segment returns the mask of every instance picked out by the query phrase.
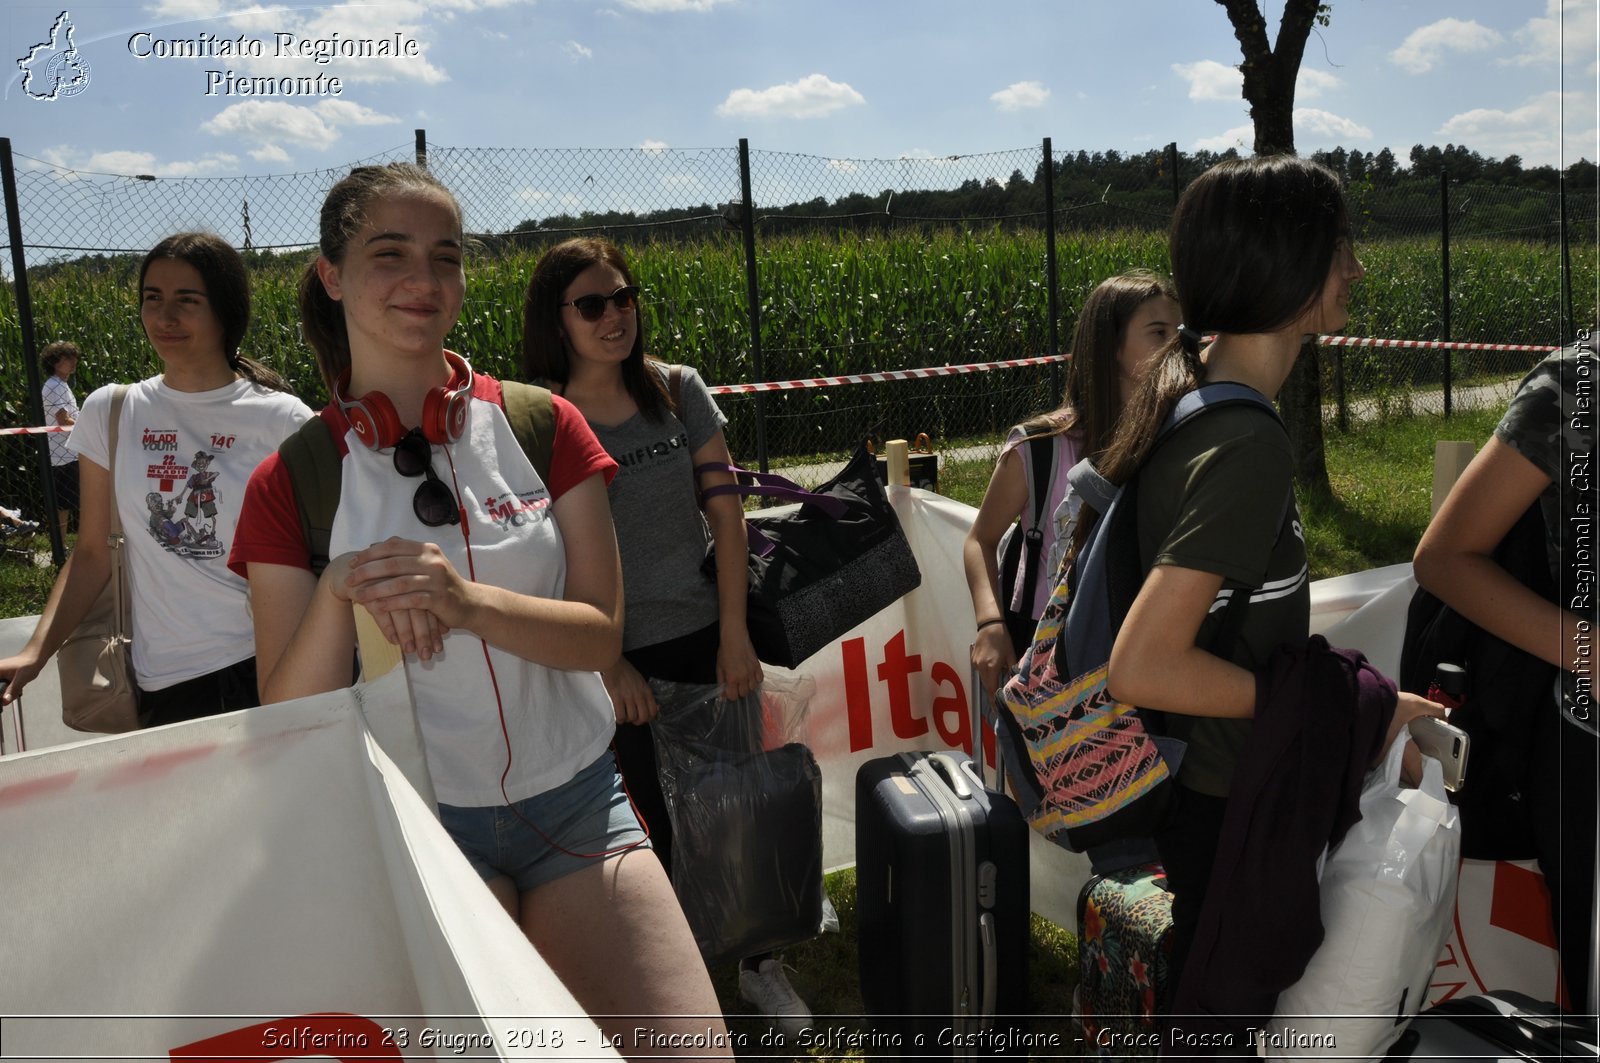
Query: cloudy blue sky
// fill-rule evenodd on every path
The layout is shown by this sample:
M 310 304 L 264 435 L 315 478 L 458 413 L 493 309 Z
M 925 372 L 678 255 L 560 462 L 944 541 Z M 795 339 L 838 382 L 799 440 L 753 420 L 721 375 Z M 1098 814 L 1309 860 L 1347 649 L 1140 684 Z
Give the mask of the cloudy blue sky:
M 261 7 L 230 0 L 73 3 L 67 9 L 79 65 L 51 62 L 50 33 L 62 6 L 9 0 L 0 18 L 8 67 L 0 109 L 0 130 L 20 155 L 79 170 L 181 176 L 260 174 L 324 168 L 409 145 L 417 127 L 435 144 L 462 147 L 708 148 L 749 138 L 754 148 L 848 159 L 935 157 L 1029 147 L 1050 135 L 1057 149 L 1141 151 L 1175 141 L 1185 150 L 1250 146 L 1249 118 L 1239 94 L 1238 51 L 1223 9 L 1211 0 L 998 0 L 609 0 L 443 0 Z M 1404 161 L 1413 144 L 1464 144 L 1487 156 L 1520 155 L 1530 166 L 1596 158 L 1597 0 L 1334 0 L 1331 25 L 1311 37 L 1299 81 L 1295 133 L 1302 153 L 1336 145 L 1368 151 L 1389 147 Z M 257 98 L 226 92 L 232 78 L 339 78 L 338 95 Z M 302 48 L 322 42 L 400 40 L 412 54 L 393 58 L 299 57 L 276 54 L 285 38 Z M 161 53 L 240 37 L 264 54 L 186 58 Z M 85 69 L 74 94 L 39 100 L 58 74 Z M 1265 0 L 1273 32 L 1281 2 Z

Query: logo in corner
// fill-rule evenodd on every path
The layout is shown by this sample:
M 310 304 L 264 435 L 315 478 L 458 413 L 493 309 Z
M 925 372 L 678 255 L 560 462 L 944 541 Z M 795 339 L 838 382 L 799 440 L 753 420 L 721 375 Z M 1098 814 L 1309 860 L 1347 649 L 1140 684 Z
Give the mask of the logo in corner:
M 21 86 L 24 93 L 34 100 L 51 101 L 80 94 L 90 83 L 90 66 L 73 42 L 74 27 L 68 11 L 63 10 L 52 25 L 48 40 L 32 47 L 17 63 L 23 74 Z

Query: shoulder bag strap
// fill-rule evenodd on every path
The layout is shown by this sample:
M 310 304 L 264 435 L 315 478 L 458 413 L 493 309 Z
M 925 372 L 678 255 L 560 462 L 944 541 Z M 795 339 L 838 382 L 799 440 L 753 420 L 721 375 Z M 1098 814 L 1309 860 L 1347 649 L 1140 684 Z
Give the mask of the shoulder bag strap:
M 1035 600 L 1035 588 L 1043 540 L 1041 525 L 1055 470 L 1056 437 L 1051 435 L 1029 437 L 1025 460 L 1029 470 L 1029 520 L 1021 527 L 1023 556 L 1019 582 L 1025 604 L 1022 611 L 1031 616 L 1032 604 Z
M 125 383 L 116 386 L 111 399 L 108 427 L 108 472 L 110 489 L 107 543 L 111 561 L 111 582 L 113 587 L 115 634 L 120 638 L 131 638 L 131 623 L 127 579 L 122 556 L 125 539 L 116 496 L 115 466 L 121 415 L 128 388 Z

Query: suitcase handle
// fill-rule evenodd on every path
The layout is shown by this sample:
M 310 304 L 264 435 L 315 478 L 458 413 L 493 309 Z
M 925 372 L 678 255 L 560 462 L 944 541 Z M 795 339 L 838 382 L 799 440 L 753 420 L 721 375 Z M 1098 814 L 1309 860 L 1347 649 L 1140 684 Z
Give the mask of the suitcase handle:
M 997 990 L 998 972 L 996 930 L 993 912 L 984 912 L 980 917 L 979 922 L 982 951 L 983 993 L 979 1029 L 987 1029 L 992 1026 L 997 1006 Z
M 973 793 L 954 757 L 947 753 L 933 753 L 928 756 L 929 765 L 946 777 L 952 791 L 961 799 L 972 799 Z

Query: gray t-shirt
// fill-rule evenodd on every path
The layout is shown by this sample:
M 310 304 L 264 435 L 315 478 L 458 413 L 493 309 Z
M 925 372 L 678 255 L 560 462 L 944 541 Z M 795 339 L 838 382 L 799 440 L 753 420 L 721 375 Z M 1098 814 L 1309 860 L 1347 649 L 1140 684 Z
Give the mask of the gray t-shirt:
M 615 427 L 589 422 L 604 449 L 618 462 L 618 473 L 607 488 L 622 561 L 625 610 L 624 650 L 632 650 L 663 642 L 707 627 L 719 617 L 715 585 L 700 572 L 711 533 L 696 500 L 693 453 L 716 435 L 727 422 L 698 373 L 692 367 L 682 366 L 679 415 L 667 414 L 658 422 L 638 413 Z M 665 381 L 668 366 L 652 362 Z

